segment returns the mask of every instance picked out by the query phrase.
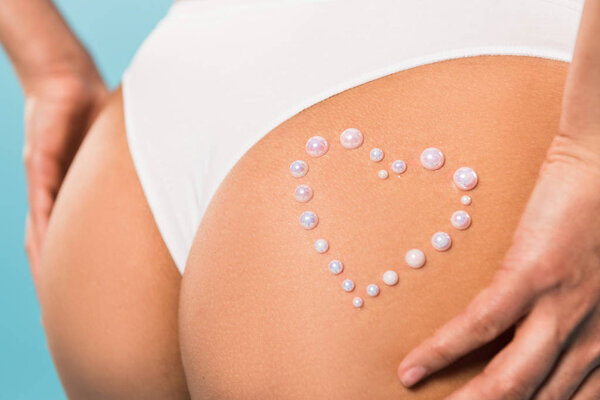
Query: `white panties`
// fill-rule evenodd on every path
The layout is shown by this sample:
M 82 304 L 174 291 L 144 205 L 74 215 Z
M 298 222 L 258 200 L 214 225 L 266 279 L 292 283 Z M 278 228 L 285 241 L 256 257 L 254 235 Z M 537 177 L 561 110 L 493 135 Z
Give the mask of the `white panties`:
M 177 266 L 182 273 L 198 226 L 206 208 L 221 182 L 244 153 L 276 126 L 304 109 L 340 92 L 380 77 L 416 66 L 459 57 L 500 54 L 544 57 L 568 62 L 571 58 L 582 5 L 580 0 L 267 0 L 186 0 L 175 3 L 142 45 L 123 77 L 125 120 L 130 151 L 141 183 L 160 232 Z

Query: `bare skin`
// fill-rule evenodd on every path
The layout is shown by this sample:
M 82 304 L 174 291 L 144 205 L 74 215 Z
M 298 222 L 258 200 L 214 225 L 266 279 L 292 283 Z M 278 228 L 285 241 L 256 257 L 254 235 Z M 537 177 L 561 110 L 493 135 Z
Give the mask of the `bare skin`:
M 200 226 L 183 279 L 180 311 L 182 356 L 192 397 L 200 399 L 278 398 L 285 399 L 356 399 L 379 398 L 430 399 L 447 395 L 481 371 L 485 363 L 506 340 L 507 336 L 413 391 L 405 389 L 396 375 L 396 367 L 406 352 L 457 313 L 490 282 L 511 242 L 511 237 L 537 177 L 538 170 L 558 126 L 567 65 L 559 62 L 524 57 L 476 57 L 433 64 L 393 74 L 334 96 L 298 114 L 267 135 L 240 160 L 219 188 Z M 453 171 L 464 164 L 474 167 L 482 179 L 472 194 L 474 201 L 468 209 L 474 219 L 471 228 L 461 233 L 450 226 L 449 215 L 460 207 L 460 194 L 450 182 Z M 309 160 L 310 172 L 304 179 L 295 179 L 287 172 L 291 160 L 306 158 L 303 148 L 306 139 L 316 133 L 327 138 L 332 146 L 326 156 Z M 382 182 L 375 174 L 383 166 L 368 161 L 368 151 L 377 146 L 388 152 L 384 164 L 401 157 L 408 162 L 408 171 L 399 179 L 393 176 Z M 436 172 L 426 171 L 417 164 L 421 149 L 431 146 L 441 147 L 448 159 L 444 168 Z M 359 150 L 347 151 L 339 145 L 339 133 L 347 127 L 357 127 L 365 133 L 365 142 Z M 425 249 L 428 259 L 423 270 L 410 270 L 402 262 L 405 251 L 414 247 Z M 450 231 L 455 242 L 447 254 L 433 251 L 428 241 L 436 230 Z M 301 210 L 312 209 L 321 217 L 318 227 L 310 231 L 303 230 L 297 221 Z M 297 203 L 291 195 L 299 182 L 309 184 L 316 192 L 308 205 Z M 390 267 L 400 272 L 400 284 L 392 289 L 381 284 L 381 274 Z M 327 262 L 338 257 L 347 265 L 340 277 L 327 273 Z M 326 255 L 319 255 L 311 246 L 320 237 L 328 238 L 331 248 Z M 365 285 L 374 282 L 383 286 L 378 299 L 364 296 Z M 358 287 L 351 295 L 340 290 L 341 281 L 349 276 Z M 365 308 L 356 311 L 350 303 L 354 294 L 365 297 Z
M 27 180 L 29 210 L 26 220 L 26 248 L 33 280 L 37 290 L 39 281 L 40 257 L 48 223 L 55 199 L 70 164 L 84 137 L 108 96 L 108 91 L 89 54 L 71 31 L 50 0 L 5 0 L 0 3 L 0 42 L 10 57 L 25 94 L 25 141 L 23 156 Z
M 521 399 L 594 398 L 600 396 L 598 309 L 600 302 L 600 266 L 598 254 L 600 223 L 597 217 L 600 206 L 597 184 L 600 175 L 598 121 L 600 54 L 596 39 L 600 29 L 600 0 L 588 0 L 565 93 L 559 133 L 547 154 L 538 183 L 523 215 L 513 242 L 490 286 L 460 315 L 415 349 L 398 367 L 398 376 L 407 387 L 495 338 L 505 329 L 517 323 L 516 337 L 482 373 L 473 377 L 453 398 Z M 41 301 L 51 310 L 63 302 L 86 298 L 76 291 L 85 286 L 71 280 L 73 261 L 83 259 L 84 255 L 73 256 L 70 244 L 49 254 L 47 265 L 60 265 L 53 271 L 40 273 L 40 254 L 56 195 L 75 152 L 106 97 L 106 89 L 90 58 L 48 0 L 5 0 L 0 7 L 0 38 L 14 63 L 27 97 L 25 160 L 32 217 L 27 223 L 27 246 L 35 284 L 48 294 L 50 284 L 40 283 L 40 275 L 54 276 L 55 288 L 69 289 L 75 284 L 75 297 L 55 292 Z M 62 379 L 72 397 L 130 396 L 151 388 L 175 387 L 169 393 L 182 393 L 179 355 L 171 346 L 144 354 L 136 346 L 151 334 L 168 337 L 176 330 L 156 316 L 148 320 L 156 322 L 147 333 L 134 323 L 135 308 L 125 313 L 116 332 L 132 341 L 122 348 L 113 344 L 123 342 L 108 335 L 99 337 L 112 346 L 98 346 L 103 352 L 80 352 L 87 342 L 70 341 L 60 325 L 78 328 L 68 334 L 77 335 L 91 327 L 79 306 L 67 305 L 75 312 L 67 314 L 53 310 L 47 319 L 49 338 Z M 183 332 L 184 358 L 192 376 L 198 348 L 194 331 L 188 335 Z M 177 378 L 165 377 L 156 366 L 137 370 L 132 361 L 170 360 Z M 63 246 L 61 235 L 68 236 L 63 226 L 56 229 L 54 246 Z M 173 269 L 168 257 L 158 257 L 159 271 Z M 153 385 L 132 384 L 132 376 L 152 379 Z M 107 356 L 117 350 L 131 350 L 136 357 Z M 99 366 L 122 367 L 121 374 L 109 375 Z M 113 298 L 119 305 L 130 305 L 128 294 Z M 101 320 L 106 327 L 119 319 L 107 314 Z M 73 218 L 71 212 L 63 212 L 56 225 Z M 266 390 L 279 391 L 276 380 L 268 380 Z M 126 253 L 127 261 L 138 268 L 140 260 Z M 111 299 L 99 299 L 97 310 L 108 304 Z M 71 242 L 77 244 L 85 238 L 78 236 Z M 73 316 L 81 320 L 70 325 Z M 188 357 L 185 346 L 192 349 Z M 117 126 L 110 123 L 104 129 Z
M 484 371 L 450 396 L 448 400 L 486 399 L 537 400 L 568 399 L 583 400 L 600 398 L 600 95 L 600 0 L 587 0 L 583 11 L 574 52 L 564 91 L 559 128 L 542 164 L 538 180 L 514 235 L 513 240 L 491 285 L 485 288 L 458 316 L 447 323 L 408 354 L 398 367 L 398 375 L 405 385 L 411 386 L 495 338 L 508 328 L 516 325 L 515 338 L 489 364 Z
M 162 240 L 147 204 L 130 157 L 125 135 L 121 93 L 119 89 L 112 97 L 88 135 L 76 157 L 59 194 L 51 219 L 44 248 L 39 293 L 43 314 L 43 322 L 51 352 L 64 387 L 70 399 L 185 399 L 189 397 L 182 368 L 177 335 L 178 302 L 181 277 Z

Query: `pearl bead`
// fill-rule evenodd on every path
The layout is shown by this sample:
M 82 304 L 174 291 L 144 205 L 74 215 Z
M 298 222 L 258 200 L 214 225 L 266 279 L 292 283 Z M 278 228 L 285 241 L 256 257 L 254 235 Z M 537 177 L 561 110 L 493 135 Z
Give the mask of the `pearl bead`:
M 468 167 L 461 167 L 456 170 L 453 176 L 453 180 L 456 186 L 460 189 L 465 191 L 472 190 L 477 185 L 478 181 L 478 177 L 476 173 L 472 168 Z
M 359 308 L 361 308 L 363 305 L 363 299 L 360 297 L 354 297 L 352 301 L 354 307 Z
M 312 136 L 307 142 L 305 147 L 308 154 L 313 157 L 319 157 L 325 154 L 328 150 L 328 143 L 324 137 L 318 136 Z
M 375 284 L 370 284 L 367 286 L 367 290 L 366 290 L 368 295 L 373 297 L 378 295 L 379 293 L 379 287 Z
M 379 170 L 377 174 L 380 179 L 386 179 L 388 177 L 388 173 L 387 170 L 383 169 L 381 170 Z
M 332 260 L 329 264 L 329 269 L 332 274 L 336 275 L 342 272 L 343 270 L 343 265 L 341 261 L 337 260 Z
M 358 129 L 354 128 L 348 128 L 341 133 L 340 138 L 340 142 L 344 148 L 349 149 L 355 149 L 361 146 L 363 142 L 363 135 Z
M 292 162 L 290 166 L 290 172 L 293 177 L 298 178 L 302 177 L 306 175 L 308 171 L 308 167 L 307 163 L 301 160 L 297 160 L 293 162 Z
M 318 223 L 318 217 L 314 212 L 310 211 L 306 211 L 301 214 L 300 219 L 300 223 L 303 228 L 309 230 L 309 229 L 313 229 Z
M 297 186 L 294 192 L 294 196 L 297 201 L 303 203 L 308 202 L 313 196 L 313 192 L 312 188 L 307 185 L 302 184 L 302 185 Z
M 406 166 L 405 162 L 402 160 L 395 160 L 392 164 L 392 166 L 391 167 L 393 172 L 397 174 L 401 174 L 405 172 L 407 167 Z
M 425 255 L 421 250 L 417 249 L 411 249 L 406 253 L 405 260 L 408 266 L 412 268 L 418 268 L 422 267 L 425 263 Z
M 463 230 L 467 229 L 470 226 L 471 222 L 471 218 L 469 214 L 465 211 L 461 210 L 454 212 L 451 217 L 451 223 L 456 229 Z
M 451 238 L 447 233 L 443 232 L 436 232 L 432 237 L 431 241 L 432 245 L 436 250 L 440 251 L 444 251 L 448 250 L 451 246 Z
M 469 205 L 473 202 L 472 201 L 471 197 L 467 195 L 463 195 L 460 200 L 463 205 Z
M 349 279 L 345 279 L 342 283 L 342 287 L 344 291 L 349 292 L 350 292 L 354 290 L 355 285 L 353 281 Z
M 442 167 L 445 161 L 444 155 L 439 149 L 435 148 L 427 148 L 421 153 L 420 160 L 423 167 L 429 170 L 436 170 Z
M 379 148 L 375 148 L 370 151 L 370 159 L 373 161 L 377 162 L 381 161 L 384 157 L 384 155 L 383 151 Z
M 314 244 L 314 246 L 315 250 L 319 253 L 323 253 L 327 252 L 328 248 L 329 248 L 327 240 L 323 239 L 318 239 Z
M 385 284 L 389 286 L 392 286 L 397 284 L 399 279 L 398 275 L 395 271 L 391 270 L 387 270 L 389 271 L 385 271 L 382 278 Z

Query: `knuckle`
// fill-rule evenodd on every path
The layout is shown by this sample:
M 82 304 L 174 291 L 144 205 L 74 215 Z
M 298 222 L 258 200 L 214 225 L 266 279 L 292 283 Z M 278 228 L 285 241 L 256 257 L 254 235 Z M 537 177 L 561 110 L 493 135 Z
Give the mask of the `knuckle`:
M 33 153 L 32 147 L 28 145 L 23 146 L 22 156 L 22 160 L 25 167 L 29 167 L 32 165 L 34 156 Z
M 517 274 L 521 282 L 530 288 L 540 292 L 546 291 L 560 285 L 565 280 L 567 272 L 573 272 L 574 268 L 565 268 L 570 263 L 564 263 L 559 260 L 556 255 L 544 250 L 532 249 L 511 248 L 507 253 L 501 262 L 499 271 L 502 275 Z M 524 242 L 524 240 L 519 241 Z
M 479 341 L 488 341 L 493 339 L 501 333 L 496 319 L 495 318 L 490 305 L 476 307 L 471 314 L 472 321 L 472 332 Z
M 528 398 L 529 392 L 530 391 L 527 386 L 527 382 L 522 378 L 515 376 L 512 374 L 505 374 L 497 379 L 494 391 L 499 394 L 499 398 L 509 400 L 524 399 Z
M 33 252 L 33 247 L 31 243 L 29 242 L 25 242 L 25 244 L 24 249 L 27 256 L 29 258 L 32 256 Z
M 446 339 L 447 337 L 443 336 L 437 339 L 433 339 L 430 343 L 428 347 L 431 352 L 439 361 L 445 365 L 447 365 L 453 362 L 454 358 L 452 354 L 452 347 Z

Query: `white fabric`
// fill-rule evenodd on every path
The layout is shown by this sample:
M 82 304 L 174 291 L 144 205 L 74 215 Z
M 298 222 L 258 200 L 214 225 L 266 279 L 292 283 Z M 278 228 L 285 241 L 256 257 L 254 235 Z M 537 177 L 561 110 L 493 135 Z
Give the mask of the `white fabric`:
M 397 71 L 446 59 L 485 54 L 526 55 L 566 61 L 571 60 L 582 4 L 580 0 L 261 0 L 186 0 L 175 4 L 142 45 L 123 77 L 126 131 L 133 160 L 158 227 L 177 266 L 183 272 L 198 225 L 211 198 L 229 171 L 248 149 L 275 127 L 301 110 L 342 91 Z

